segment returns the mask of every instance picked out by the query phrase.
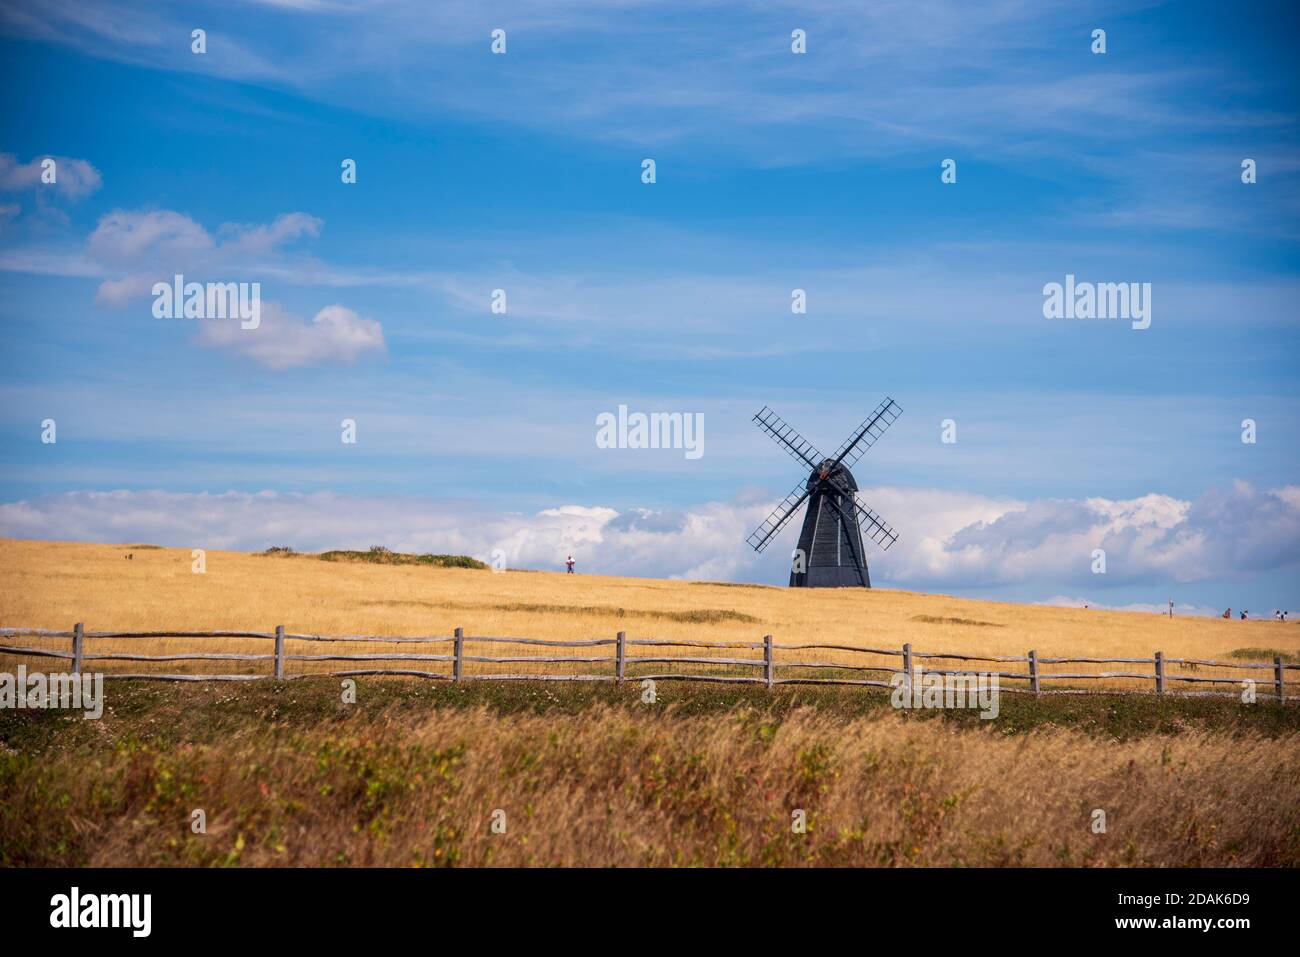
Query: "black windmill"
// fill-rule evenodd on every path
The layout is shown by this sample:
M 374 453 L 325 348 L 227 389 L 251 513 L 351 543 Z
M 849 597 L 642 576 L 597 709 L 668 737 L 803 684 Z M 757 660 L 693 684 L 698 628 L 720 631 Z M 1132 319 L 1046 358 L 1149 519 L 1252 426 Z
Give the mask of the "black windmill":
M 753 419 L 801 464 L 812 470 L 810 476 L 799 483 L 747 541 L 757 551 L 762 552 L 807 499 L 808 505 L 789 580 L 790 587 L 871 587 L 863 543 L 864 536 L 886 551 L 898 538 L 894 530 L 857 499 L 858 486 L 850 469 L 900 415 L 902 409 L 888 396 L 830 458 L 825 457 L 766 406 Z

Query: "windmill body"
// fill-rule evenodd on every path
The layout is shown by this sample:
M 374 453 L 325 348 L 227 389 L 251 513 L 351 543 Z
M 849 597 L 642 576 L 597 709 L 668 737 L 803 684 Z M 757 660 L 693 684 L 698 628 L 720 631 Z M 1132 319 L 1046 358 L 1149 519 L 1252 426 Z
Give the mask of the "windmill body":
M 901 408 L 887 397 L 838 449 L 834 456 L 825 457 L 766 406 L 753 420 L 804 467 L 811 469 L 808 479 L 799 483 L 747 541 L 757 551 L 763 551 L 805 502 L 808 506 L 798 544 L 793 554 L 789 585 L 793 587 L 871 587 L 863 541 L 870 540 L 885 550 L 897 540 L 897 534 L 877 514 L 857 499 L 858 487 L 850 469 L 902 412 Z
M 790 587 L 871 587 L 861 533 L 855 509 L 856 482 L 848 469 L 825 460 L 821 467 L 827 469 L 827 478 L 821 478 L 821 468 L 812 471 L 807 483 L 808 502 L 789 581 Z

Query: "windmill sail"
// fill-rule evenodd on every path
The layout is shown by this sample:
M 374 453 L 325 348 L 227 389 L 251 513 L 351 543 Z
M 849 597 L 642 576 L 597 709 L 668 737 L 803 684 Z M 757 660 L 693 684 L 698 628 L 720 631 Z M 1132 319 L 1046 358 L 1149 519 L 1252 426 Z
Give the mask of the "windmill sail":
M 757 529 L 746 539 L 749 545 L 761 553 L 767 545 L 792 517 L 809 493 L 804 482 L 800 482 L 785 499 Z
M 815 448 L 767 406 L 752 418 L 766 432 L 770 435 L 797 461 L 809 468 L 815 468 L 822 458 Z
M 883 550 L 887 550 L 897 539 L 897 535 L 893 528 L 883 521 L 873 510 L 859 502 L 855 501 L 857 519 L 863 535 L 875 542 Z
M 902 410 L 892 399 L 887 397 L 836 452 L 832 459 L 851 469 L 863 455 L 901 414 Z

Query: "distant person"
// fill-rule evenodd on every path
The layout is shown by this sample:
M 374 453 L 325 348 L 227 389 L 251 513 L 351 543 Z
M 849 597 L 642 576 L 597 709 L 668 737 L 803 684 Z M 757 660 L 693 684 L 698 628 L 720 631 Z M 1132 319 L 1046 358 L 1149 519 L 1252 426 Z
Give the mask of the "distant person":
M 1248 620 L 1248 610 L 1243 609 L 1240 614 L 1240 620 Z
M 1225 619 L 1231 619 L 1231 609 L 1230 607 L 1223 613 L 1222 618 Z
M 1171 619 L 1174 617 L 1174 602 L 1172 598 L 1170 598 L 1168 604 L 1168 614 Z
M 574 574 L 574 568 L 575 562 L 573 557 L 570 554 L 566 560 L 567 574 Z

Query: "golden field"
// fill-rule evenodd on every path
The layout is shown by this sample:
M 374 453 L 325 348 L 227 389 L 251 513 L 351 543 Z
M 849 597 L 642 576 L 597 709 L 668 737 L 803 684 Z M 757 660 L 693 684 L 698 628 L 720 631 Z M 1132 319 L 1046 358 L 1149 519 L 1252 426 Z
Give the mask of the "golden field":
M 1032 647 L 1042 657 L 1146 657 L 1158 649 L 1173 658 L 1225 659 L 1240 649 L 1261 649 L 1253 660 L 1270 661 L 1272 653 L 1300 654 L 1300 631 L 1293 622 L 1223 620 L 1013 604 L 891 590 L 802 589 L 552 573 L 325 562 L 309 555 L 281 556 L 208 550 L 205 574 L 192 573 L 190 550 L 144 546 L 0 540 L 0 626 L 67 630 L 80 620 L 88 631 L 211 630 L 286 631 L 330 635 L 450 635 L 458 625 L 466 634 L 561 639 L 611 638 L 622 629 L 630 638 L 754 642 L 771 633 L 778 644 L 822 643 L 894 649 L 909 641 L 916 652 L 1023 655 Z M 87 653 L 161 654 L 186 651 L 271 653 L 268 641 L 194 639 L 87 640 Z M 446 646 L 289 643 L 288 653 L 442 651 Z M 467 653 L 612 656 L 613 648 L 539 650 L 527 646 L 467 645 Z M 269 670 L 270 663 L 168 662 L 162 670 L 183 673 Z M 777 658 L 897 666 L 899 659 L 788 650 Z M 1271 682 L 1271 673 L 1170 665 L 1167 673 L 1248 677 Z M 1044 676 L 1054 671 L 1152 671 L 1149 665 L 1043 665 Z M 759 657 L 754 650 L 665 649 L 653 654 Z M 101 670 L 157 671 L 161 663 L 96 662 Z M 289 673 L 363 666 L 348 663 L 290 662 Z M 66 650 L 66 639 L 23 639 L 10 643 Z M 1116 679 L 1107 686 L 1150 688 L 1152 681 Z M 390 666 L 446 671 L 445 663 L 407 663 Z M 467 665 L 467 672 L 502 671 L 498 665 Z M 542 667 L 518 663 L 504 670 L 531 673 Z M 598 664 L 575 669 L 604 673 L 610 669 Z M 997 666 L 1024 672 L 1024 663 Z M 629 648 L 628 655 L 653 652 Z
M 1224 699 L 1132 696 L 1006 696 L 996 720 L 982 721 L 974 711 L 895 712 L 886 693 L 864 688 L 666 683 L 648 704 L 636 685 L 361 678 L 349 702 L 335 679 L 226 684 L 114 682 L 99 721 L 48 710 L 0 709 L 0 866 L 342 865 L 1295 866 L 1300 863 L 1300 710 Z M 226 630 L 403 636 L 466 634 L 565 639 L 628 637 L 752 643 L 771 633 L 778 641 L 1005 655 L 1140 657 L 1161 649 L 1172 657 L 1222 658 L 1247 646 L 1296 654 L 1293 626 L 1025 606 L 887 590 L 835 591 L 325 561 L 315 557 L 208 552 L 206 574 L 193 574 L 189 550 L 4 540 L 0 545 L 0 626 L 65 630 L 82 620 L 89 631 Z M 267 640 L 90 639 L 86 653 L 271 652 Z M 270 673 L 270 661 L 132 662 L 89 660 L 94 671 Z M 610 646 L 571 649 L 479 644 L 470 653 L 613 655 Z M 396 654 L 447 646 L 352 642 L 346 651 Z M 654 653 L 758 657 L 754 650 L 687 648 Z M 540 670 L 543 665 L 468 663 L 467 672 Z M 54 670 L 50 658 L 7 656 L 0 665 Z M 368 665 L 290 661 L 290 674 Z M 67 639 L 14 637 L 6 643 L 67 649 Z M 612 661 L 548 668 L 610 675 Z M 849 653 L 788 651 L 784 654 L 841 662 Z M 315 654 L 338 646 L 291 640 L 291 650 Z M 390 662 L 446 674 L 446 662 Z M 189 827 L 196 807 L 207 814 L 206 833 Z M 506 834 L 490 830 L 497 810 L 508 815 Z M 806 814 L 806 833 L 790 828 L 795 810 Z M 1106 832 L 1092 830 L 1096 811 L 1106 813 Z

